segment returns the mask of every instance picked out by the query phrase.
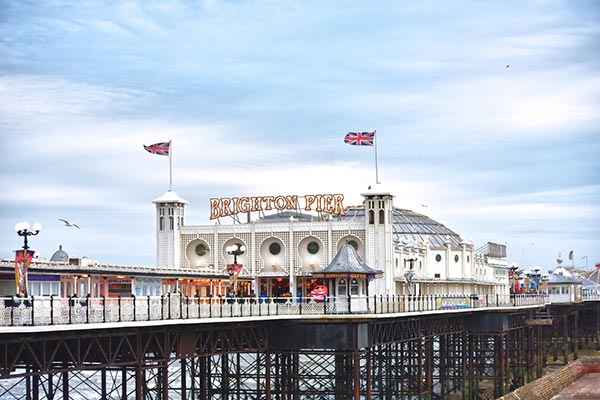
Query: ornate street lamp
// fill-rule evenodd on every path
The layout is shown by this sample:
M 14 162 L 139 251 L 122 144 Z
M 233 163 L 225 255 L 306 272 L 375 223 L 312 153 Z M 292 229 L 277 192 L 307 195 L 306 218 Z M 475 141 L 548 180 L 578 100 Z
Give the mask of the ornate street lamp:
M 37 223 L 34 224 L 31 231 L 29 222 L 20 222 L 15 225 L 15 231 L 17 235 L 23 237 L 24 241 L 23 250 L 17 250 L 15 258 L 15 279 L 17 291 L 17 294 L 27 296 L 27 271 L 32 258 L 33 258 L 34 251 L 29 251 L 28 241 L 28 237 L 37 235 L 41 230 L 41 224 Z
M 242 269 L 242 265 L 237 263 L 237 256 L 244 254 L 247 248 L 242 244 L 236 243 L 232 245 L 225 248 L 225 250 L 229 255 L 233 255 L 234 259 L 232 264 L 227 264 L 227 271 L 229 275 L 230 287 L 235 295 L 237 293 L 237 278 Z

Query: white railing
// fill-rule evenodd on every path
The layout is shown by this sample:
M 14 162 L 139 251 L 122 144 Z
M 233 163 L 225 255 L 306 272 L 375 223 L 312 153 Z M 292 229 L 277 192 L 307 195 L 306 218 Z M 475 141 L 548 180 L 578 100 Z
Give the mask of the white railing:
M 301 315 L 378 314 L 417 312 L 440 310 L 457 310 L 479 308 L 531 306 L 548 304 L 548 297 L 544 295 L 490 295 L 481 297 L 474 295 L 466 296 L 462 295 L 386 296 L 351 296 L 329 297 L 322 303 L 310 298 L 281 298 L 187 297 L 176 294 L 169 294 L 165 296 L 126 297 L 110 298 L 75 297 L 63 298 L 54 296 L 8 297 L 0 298 L 0 326 L 32 326 L 143 321 L 270 316 Z

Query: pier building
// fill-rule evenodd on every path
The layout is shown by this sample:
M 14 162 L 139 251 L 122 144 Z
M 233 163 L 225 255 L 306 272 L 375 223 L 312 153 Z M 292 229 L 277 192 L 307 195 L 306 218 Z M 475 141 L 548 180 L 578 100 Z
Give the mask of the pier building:
M 158 267 L 201 271 L 205 274 L 228 274 L 235 279 L 235 289 L 268 297 L 288 296 L 305 297 L 314 286 L 321 284 L 313 275 L 322 271 L 346 243 L 351 244 L 368 267 L 383 271 L 382 278 L 370 282 L 369 292 L 376 295 L 437 294 L 509 294 L 508 268 L 505 245 L 487 242 L 476 248 L 473 242 L 464 240 L 458 233 L 425 215 L 395 206 L 394 197 L 390 191 L 369 188 L 363 195 L 363 203 L 355 206 L 343 206 L 343 196 L 338 194 L 306 195 L 289 195 L 211 199 L 211 219 L 218 219 L 218 223 L 195 225 L 185 220 L 185 209 L 189 203 L 171 190 L 153 201 L 156 206 L 156 238 Z M 235 245 L 244 250 L 234 254 L 226 250 Z M 232 219 L 232 224 L 221 224 L 221 218 Z M 241 221 L 240 215 L 246 214 L 246 222 Z

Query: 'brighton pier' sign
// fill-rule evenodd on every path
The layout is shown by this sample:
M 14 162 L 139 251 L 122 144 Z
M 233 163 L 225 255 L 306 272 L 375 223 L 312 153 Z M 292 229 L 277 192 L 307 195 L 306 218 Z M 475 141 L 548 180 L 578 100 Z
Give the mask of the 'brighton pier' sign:
M 316 194 L 303 196 L 291 195 L 268 196 L 221 198 L 210 198 L 211 214 L 210 219 L 214 219 L 241 213 L 276 210 L 280 211 L 287 210 L 298 210 L 298 198 L 304 198 L 304 210 L 320 212 L 331 214 L 345 215 L 343 203 L 344 196 L 341 194 Z

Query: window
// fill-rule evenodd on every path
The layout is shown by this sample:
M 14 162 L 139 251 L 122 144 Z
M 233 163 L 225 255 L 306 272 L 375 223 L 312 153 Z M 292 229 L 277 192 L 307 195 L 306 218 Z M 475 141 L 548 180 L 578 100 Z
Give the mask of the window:
M 455 255 L 454 260 L 457 264 L 459 260 L 459 256 L 457 255 Z
M 435 260 L 438 262 L 441 262 L 442 258 L 440 254 L 438 254 L 435 256 Z
M 203 256 L 208 253 L 208 248 L 204 243 L 200 243 L 195 247 L 195 251 L 198 256 Z
M 383 209 L 382 208 L 379 212 L 379 224 L 385 224 L 385 213 Z
M 354 249 L 358 251 L 358 244 L 355 240 L 352 240 L 348 241 L 348 243 L 349 244 L 353 247 L 354 247 Z
M 369 210 L 369 224 L 374 224 L 374 212 L 373 210 Z
M 347 294 L 347 287 L 345 279 L 340 279 L 338 282 L 338 289 L 337 294 L 340 296 L 346 296 Z
M 307 245 L 307 249 L 310 254 L 314 254 L 313 255 L 318 253 L 320 249 L 320 247 L 318 243 L 314 241 L 312 241 Z
M 173 230 L 174 228 L 174 220 L 172 216 L 170 216 L 169 219 L 169 230 Z
M 359 295 L 359 284 L 357 280 L 358 279 L 352 279 L 350 285 L 350 294 L 353 295 Z
M 164 221 L 164 217 L 161 216 L 159 220 L 159 228 L 161 231 L 164 230 L 165 227 L 163 226 L 165 225 Z
M 269 247 L 269 251 L 272 255 L 276 255 L 280 253 L 281 251 L 281 247 L 279 243 L 275 242 L 273 242 Z M 318 253 L 318 248 L 317 251 Z M 313 254 L 315 253 L 310 253 Z M 310 244 L 309 245 L 310 247 Z

